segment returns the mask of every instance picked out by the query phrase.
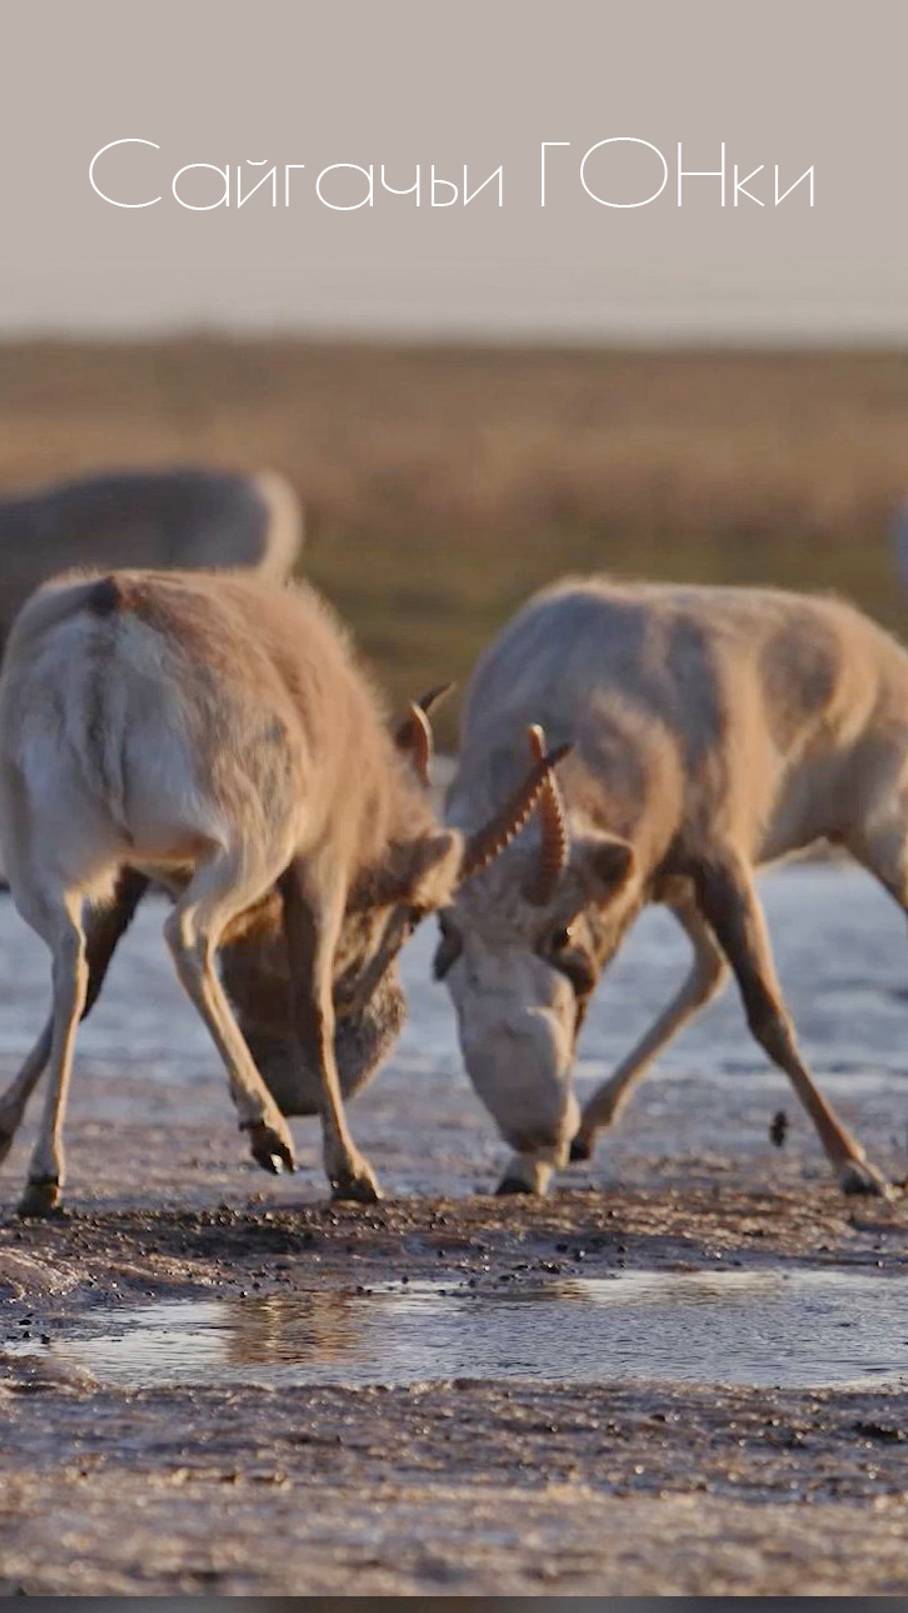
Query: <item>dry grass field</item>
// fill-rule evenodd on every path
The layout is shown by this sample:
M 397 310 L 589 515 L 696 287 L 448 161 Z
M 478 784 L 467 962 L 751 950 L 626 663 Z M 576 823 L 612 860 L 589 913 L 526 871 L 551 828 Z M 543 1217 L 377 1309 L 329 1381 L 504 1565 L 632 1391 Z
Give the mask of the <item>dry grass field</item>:
M 290 476 L 306 503 L 309 529 L 306 570 L 348 617 L 395 698 L 440 676 L 463 676 L 481 645 L 529 590 L 570 569 L 608 568 L 628 574 L 830 588 L 846 592 L 897 629 L 908 611 L 908 601 L 894 585 L 887 535 L 893 507 L 908 489 L 908 353 L 670 353 L 417 347 L 195 337 L 134 344 L 31 342 L 0 347 L 0 491 L 100 466 L 205 461 L 249 467 L 271 464 Z

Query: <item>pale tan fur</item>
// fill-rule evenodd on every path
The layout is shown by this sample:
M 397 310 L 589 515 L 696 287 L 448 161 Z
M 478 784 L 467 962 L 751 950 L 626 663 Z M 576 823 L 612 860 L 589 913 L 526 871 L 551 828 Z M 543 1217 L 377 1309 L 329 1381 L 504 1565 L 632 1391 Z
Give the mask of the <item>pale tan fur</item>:
M 0 687 L 0 844 L 17 908 L 52 948 L 54 996 L 52 1021 L 0 1108 L 0 1153 L 7 1145 L 48 1052 L 52 1063 L 48 1099 L 23 1208 L 36 1214 L 57 1204 L 63 1176 L 62 1127 L 75 1032 L 89 990 L 94 932 L 84 922 L 84 903 L 109 903 L 121 870 L 132 867 L 174 885 L 180 894 L 164 928 L 180 979 L 203 1017 L 226 1065 L 236 1109 L 260 1164 L 293 1163 L 289 1130 L 249 1053 L 213 964 L 217 945 L 258 904 L 282 914 L 289 951 L 290 1002 L 304 1063 L 318 1078 L 326 1171 L 336 1193 L 369 1199 L 378 1192 L 370 1167 L 352 1143 L 344 1114 L 334 1050 L 335 984 L 344 1008 L 378 985 L 415 918 L 451 897 L 464 854 L 461 835 L 435 827 L 425 792 L 385 726 L 380 705 L 333 616 L 309 587 L 282 590 L 242 574 L 126 573 L 61 578 L 42 589 L 24 609 L 11 634 Z M 267 897 L 279 885 L 282 905 Z
M 881 1191 L 882 1180 L 819 1092 L 803 1060 L 778 982 L 753 875 L 756 867 L 826 839 L 848 849 L 908 911 L 908 655 L 890 636 L 843 601 L 766 591 L 641 585 L 594 578 L 568 580 L 532 599 L 483 656 L 474 674 L 465 711 L 459 768 L 448 797 L 448 820 L 464 830 L 520 763 L 510 738 L 527 720 L 542 723 L 549 743 L 573 739 L 576 749 L 559 773 L 572 844 L 570 863 L 544 909 L 530 901 L 538 855 L 536 823 L 473 888 L 462 893 L 446 918 L 440 961 L 458 1010 L 465 1057 L 482 1095 L 517 1152 L 503 1186 L 539 1191 L 565 1155 L 578 1116 L 570 1087 L 570 1063 L 589 992 L 643 903 L 666 902 L 677 914 L 695 947 L 692 973 L 672 1004 L 586 1107 L 572 1151 L 585 1158 L 599 1129 L 612 1123 L 653 1057 L 734 970 L 753 1034 L 792 1080 L 846 1189 Z

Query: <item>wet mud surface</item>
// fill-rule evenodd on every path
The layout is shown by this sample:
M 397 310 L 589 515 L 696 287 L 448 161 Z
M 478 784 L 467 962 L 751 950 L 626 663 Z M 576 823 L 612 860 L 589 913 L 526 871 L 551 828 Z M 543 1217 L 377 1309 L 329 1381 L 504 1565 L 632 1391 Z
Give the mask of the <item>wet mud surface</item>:
M 297 1125 L 299 1174 L 272 1181 L 247 1164 L 216 1063 L 173 986 L 158 935 L 161 913 L 149 909 L 112 972 L 108 997 L 83 1035 L 68 1129 L 68 1218 L 44 1225 L 14 1216 L 33 1124 L 24 1129 L 0 1175 L 0 1589 L 32 1593 L 625 1594 L 906 1592 L 908 1581 L 908 1201 L 843 1200 L 786 1088 L 749 1043 L 732 993 L 669 1053 L 593 1163 L 572 1168 L 545 1202 L 491 1197 L 505 1154 L 460 1073 L 445 997 L 426 982 L 427 936 L 408 961 L 412 1020 L 394 1061 L 350 1114 L 389 1196 L 374 1208 L 325 1204 L 313 1125 Z M 812 867 L 774 878 L 767 900 L 783 978 L 821 1084 L 892 1179 L 908 1170 L 908 972 L 903 923 L 864 879 Z M 601 1075 L 673 989 L 686 957 L 665 915 L 653 915 L 597 1004 L 580 1068 L 581 1085 Z M 47 973 L 41 952 L 0 903 L 0 1078 L 8 1079 L 43 1012 Z M 616 1352 L 590 1297 L 620 1283 L 656 1285 L 650 1340 L 644 1327 Z M 196 1363 L 168 1375 L 163 1346 L 141 1330 L 164 1307 L 196 1343 Z M 684 1380 L 682 1313 L 691 1282 L 721 1311 L 704 1313 L 698 1371 Z M 778 1329 L 778 1380 L 739 1366 L 759 1322 L 763 1363 Z M 783 1108 L 790 1120 L 784 1148 L 769 1142 L 771 1120 Z M 301 1381 L 283 1368 L 318 1362 L 318 1381 Z M 524 1313 L 540 1314 L 538 1361 Z M 108 1364 L 118 1348 L 132 1353 L 136 1371 Z M 476 1354 L 477 1315 L 491 1338 Z M 606 1306 L 618 1328 L 634 1311 Z M 213 1317 L 218 1349 L 203 1347 Z
M 31 1319 L 7 1336 L 7 1351 L 86 1369 L 103 1385 L 131 1388 L 194 1384 L 319 1387 L 342 1380 L 352 1386 L 392 1388 L 442 1378 L 519 1379 L 546 1383 L 681 1382 L 769 1387 L 901 1388 L 908 1380 L 903 1285 L 853 1270 L 786 1268 L 731 1269 L 720 1265 L 715 1270 L 617 1271 L 604 1277 L 574 1276 L 517 1280 L 521 1273 L 493 1272 L 452 1282 L 381 1282 L 375 1286 L 266 1292 L 195 1299 L 168 1299 L 93 1307 L 54 1336 Z

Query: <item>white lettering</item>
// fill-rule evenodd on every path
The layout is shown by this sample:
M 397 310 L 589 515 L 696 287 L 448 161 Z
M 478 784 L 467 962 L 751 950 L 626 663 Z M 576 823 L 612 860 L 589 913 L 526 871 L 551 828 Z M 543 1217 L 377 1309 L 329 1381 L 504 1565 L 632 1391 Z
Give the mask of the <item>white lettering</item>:
M 814 166 L 812 165 L 806 170 L 785 190 L 780 193 L 779 187 L 780 183 L 780 164 L 774 164 L 774 205 L 778 206 L 784 199 L 790 195 L 794 189 L 808 179 L 809 184 L 809 207 L 813 209 L 815 201 L 814 178 Z
M 139 138 L 128 138 L 111 141 L 94 154 L 89 167 L 89 177 L 92 188 L 103 200 L 116 207 L 130 209 L 140 209 L 157 204 L 163 199 L 160 194 L 146 201 L 134 202 L 118 200 L 101 190 L 95 179 L 95 168 L 98 161 L 106 152 L 118 146 L 130 144 L 140 144 L 158 150 L 162 149 L 157 143 Z
M 564 141 L 546 141 L 540 143 L 540 207 L 546 207 L 547 156 L 547 149 L 554 147 L 569 147 L 572 142 Z
M 356 210 L 364 206 L 372 207 L 374 203 L 374 169 L 372 164 L 366 167 L 353 163 L 334 163 L 321 170 L 316 181 L 316 194 L 322 203 L 333 210 L 345 211 Z M 332 202 L 323 194 L 322 183 L 327 175 L 336 173 L 342 170 L 349 171 L 362 176 L 366 183 L 365 193 L 360 200 L 348 203 Z
M 726 145 L 724 141 L 720 142 L 720 169 L 712 171 L 684 170 L 682 166 L 683 158 L 683 144 L 679 141 L 677 147 L 677 160 L 678 164 L 677 179 L 677 207 L 683 207 L 683 179 L 694 177 L 718 177 L 720 181 L 720 204 L 723 208 L 726 203 Z
M 468 164 L 464 164 L 463 175 L 463 205 L 467 206 L 486 186 L 491 184 L 497 179 L 497 190 L 498 196 L 497 205 L 500 209 L 504 205 L 503 196 L 503 166 L 501 165 L 492 172 L 488 177 L 472 191 L 468 190 L 469 182 Z
M 172 192 L 179 205 L 189 210 L 198 211 L 206 211 L 230 205 L 230 176 L 229 167 L 222 168 L 210 163 L 203 162 L 186 164 L 175 173 L 171 186 Z M 214 172 L 223 180 L 223 189 L 221 195 L 211 202 L 201 204 L 189 202 L 182 197 L 178 189 L 178 182 L 185 173 L 197 170 Z
M 601 205 L 621 209 L 631 209 L 649 205 L 661 195 L 667 184 L 669 171 L 667 162 L 662 152 L 648 141 L 633 137 L 612 137 L 598 142 L 589 148 L 581 162 L 580 171 L 581 182 L 584 189 L 591 198 Z M 644 198 L 636 201 L 619 201 L 607 199 L 595 192 L 587 182 L 586 171 L 588 161 L 593 154 L 604 147 L 619 144 L 629 144 L 642 146 L 655 153 L 659 160 L 662 171 L 661 181 L 655 190 Z
M 736 208 L 739 204 L 739 195 L 746 197 L 760 207 L 766 206 L 763 200 L 746 189 L 747 184 L 759 173 L 763 170 L 766 164 L 760 164 L 741 179 L 739 175 L 739 167 L 736 162 L 733 166 L 733 204 Z
M 436 176 L 436 166 L 432 162 L 430 172 L 431 176 L 430 189 L 430 204 L 432 208 L 439 207 L 446 207 L 455 205 L 459 197 L 459 189 L 456 183 Z M 436 192 L 440 191 L 442 187 L 453 193 L 448 200 L 436 200 Z
M 382 189 L 387 190 L 390 194 L 402 196 L 415 194 L 415 204 L 418 208 L 421 204 L 421 168 L 419 164 L 416 165 L 416 176 L 414 184 L 409 187 L 399 188 L 390 185 L 386 178 L 385 164 L 380 164 L 380 182 Z
M 241 165 L 237 165 L 235 170 L 236 188 L 236 205 L 239 210 L 249 198 L 264 185 L 271 181 L 271 207 L 277 207 L 277 170 L 274 164 L 244 195 L 242 186 L 243 178 Z M 267 159 L 259 160 L 246 159 L 246 165 L 252 167 L 264 167 Z

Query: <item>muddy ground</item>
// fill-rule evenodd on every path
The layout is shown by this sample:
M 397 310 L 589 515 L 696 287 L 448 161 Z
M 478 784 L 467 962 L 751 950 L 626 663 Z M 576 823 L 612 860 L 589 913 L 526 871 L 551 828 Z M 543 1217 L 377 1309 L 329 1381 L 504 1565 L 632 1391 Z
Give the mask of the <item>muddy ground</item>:
M 299 1175 L 272 1181 L 246 1163 L 221 1079 L 168 983 L 150 919 L 124 961 L 108 1018 L 86 1033 L 69 1122 L 69 1218 L 52 1224 L 19 1223 L 14 1208 L 28 1157 L 24 1133 L 0 1176 L 0 1589 L 31 1594 L 253 1593 L 395 1594 L 906 1593 L 908 1585 L 908 1303 L 904 1375 L 877 1387 L 799 1390 L 702 1385 L 604 1379 L 590 1384 L 451 1377 L 394 1388 L 345 1386 L 341 1358 L 333 1386 L 227 1383 L 111 1387 L 69 1356 L 65 1344 L 110 1307 L 203 1296 L 228 1300 L 251 1330 L 250 1359 L 268 1359 L 261 1321 L 270 1296 L 305 1295 L 324 1354 L 331 1349 L 331 1315 L 350 1295 L 406 1281 L 486 1293 L 630 1271 L 824 1269 L 908 1280 L 908 1201 L 842 1200 L 787 1092 L 744 1041 L 733 1002 L 678 1057 L 689 1069 L 647 1083 L 615 1138 L 543 1203 L 490 1196 L 504 1154 L 454 1063 L 453 1043 L 429 1034 L 444 1001 L 420 995 L 425 957 L 414 958 L 414 1018 L 396 1061 L 350 1113 L 390 1197 L 373 1209 L 325 1205 L 312 1124 L 299 1126 Z M 895 1047 L 855 1071 L 850 1052 L 827 1061 L 823 1084 L 892 1177 L 904 1176 L 907 1090 Z M 45 966 L 0 911 L 8 1012 L 20 1015 L 1 1052 L 4 1081 L 41 1010 Z M 851 988 L 851 1030 L 863 1040 L 889 1026 L 902 960 L 892 953 L 890 996 L 871 1003 L 852 955 L 846 965 L 854 985 L 823 975 L 795 1006 L 807 1018 Z M 659 996 L 675 959 L 663 960 L 660 930 L 624 977 Z M 892 948 L 879 908 L 870 903 L 864 950 Z M 768 1125 L 781 1105 L 792 1122 L 784 1149 L 771 1147 Z M 843 904 L 836 884 L 824 939 Z M 814 906 L 827 887 L 811 874 Z

